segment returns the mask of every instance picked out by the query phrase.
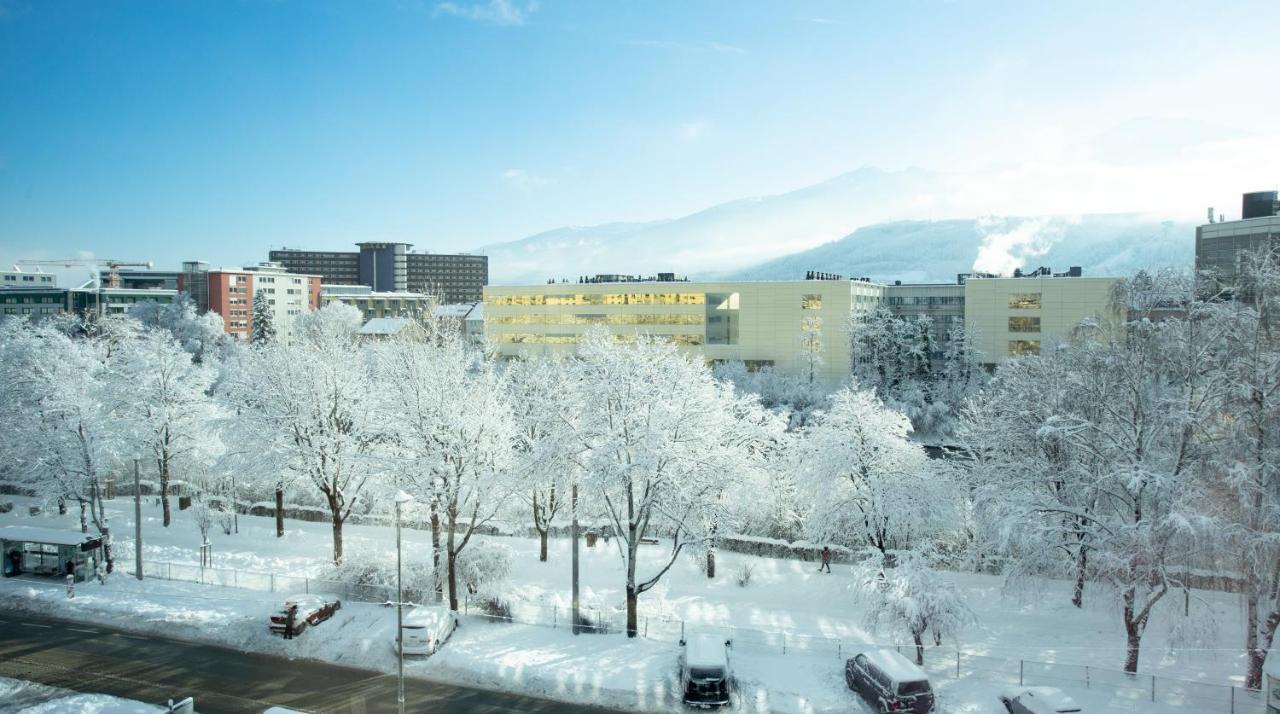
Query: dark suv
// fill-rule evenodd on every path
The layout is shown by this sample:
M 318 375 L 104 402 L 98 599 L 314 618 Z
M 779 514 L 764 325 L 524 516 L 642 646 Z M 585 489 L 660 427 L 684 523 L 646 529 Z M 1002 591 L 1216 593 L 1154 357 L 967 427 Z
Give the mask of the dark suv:
M 885 713 L 908 712 L 912 714 L 925 714 L 934 710 L 934 696 L 926 674 L 912 662 L 894 650 L 878 649 L 864 651 L 846 662 L 845 673 L 848 687 L 857 693 L 878 712 Z

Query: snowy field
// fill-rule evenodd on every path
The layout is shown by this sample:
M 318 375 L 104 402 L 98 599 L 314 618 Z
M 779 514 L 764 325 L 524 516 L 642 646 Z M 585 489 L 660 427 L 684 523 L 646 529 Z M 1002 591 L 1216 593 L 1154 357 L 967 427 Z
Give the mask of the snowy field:
M 641 597 L 641 615 L 651 629 L 649 639 L 628 640 L 619 634 L 573 636 L 562 627 L 491 623 L 470 616 L 439 655 L 407 665 L 411 675 L 641 711 L 679 711 L 675 690 L 679 620 L 689 629 L 725 628 L 734 638 L 733 660 L 741 691 L 737 707 L 744 712 L 827 712 L 857 710 L 856 698 L 843 686 L 842 661 L 866 643 L 893 643 L 891 636 L 867 630 L 846 568 L 836 565 L 834 575 L 819 574 L 813 563 L 720 553 L 718 579 L 708 581 L 692 558 L 681 560 L 655 590 Z M 282 594 L 115 575 L 106 586 L 81 584 L 74 600 L 67 601 L 57 583 L 23 579 L 0 582 L 0 604 L 11 607 L 292 657 L 304 657 L 387 671 L 393 670 L 394 611 L 374 604 L 347 603 L 334 619 L 290 642 L 267 634 L 266 621 Z M 956 573 L 953 580 L 966 592 L 978 622 L 961 633 L 962 667 L 956 678 L 954 644 L 931 654 L 930 666 L 943 712 L 1001 712 L 996 695 L 1016 680 L 1020 659 L 1093 667 L 1095 678 L 1123 661 L 1123 630 L 1102 594 L 1090 593 L 1095 605 L 1079 611 L 1069 605 L 1064 583 L 1054 583 L 1016 596 L 1003 593 L 1000 578 Z M 240 534 L 212 533 L 214 567 L 294 575 L 324 575 L 332 538 L 327 524 L 288 521 L 284 538 L 276 539 L 271 519 L 240 516 Z M 1154 621 L 1145 642 L 1140 672 L 1216 684 L 1239 683 L 1243 662 L 1238 649 L 1241 613 L 1237 597 L 1218 593 L 1194 593 L 1212 604 L 1216 628 L 1202 650 L 1170 650 L 1167 637 L 1175 621 Z M 552 539 L 549 563 L 538 563 L 535 539 L 494 537 L 516 551 L 512 577 L 505 590 L 517 614 L 568 611 L 569 542 Z M 144 556 L 149 561 L 198 564 L 199 532 L 182 512 L 169 529 L 160 528 L 158 508 L 144 508 Z M 621 603 L 622 565 L 612 544 L 582 549 L 583 596 L 587 606 L 606 607 Z M 1171 711 L 1142 701 L 1144 688 L 1136 683 L 1125 697 L 1062 684 L 1071 694 L 1097 712 Z M 119 562 L 132 563 L 132 502 L 120 498 L 109 506 Z M 373 526 L 347 526 L 347 553 L 394 547 L 392 530 Z M 15 502 L 15 512 L 0 516 L 0 523 L 76 527 L 74 515 L 29 517 L 22 498 L 4 497 Z M 429 532 L 404 531 L 407 559 L 429 559 Z M 750 585 L 740 588 L 733 576 L 748 563 L 754 569 Z M 656 567 L 665 546 L 649 546 Z
M 158 707 L 130 700 L 99 694 L 88 694 L 0 676 L 0 714 L 5 714 L 21 712 L 25 714 L 153 714 L 163 710 Z

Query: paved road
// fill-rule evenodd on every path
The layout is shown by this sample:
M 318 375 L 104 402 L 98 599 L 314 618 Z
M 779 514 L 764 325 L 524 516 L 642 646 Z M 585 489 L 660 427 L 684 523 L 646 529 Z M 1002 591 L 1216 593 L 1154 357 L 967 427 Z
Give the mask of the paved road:
M 369 714 L 396 711 L 396 679 L 392 675 L 303 660 L 293 660 L 118 631 L 102 626 L 8 614 L 0 619 L 0 675 L 78 690 L 104 693 L 155 704 L 192 695 L 201 714 L 260 712 L 272 704 L 310 712 Z M 406 711 L 439 713 L 562 712 L 569 714 L 599 714 L 605 710 L 452 685 L 406 679 Z

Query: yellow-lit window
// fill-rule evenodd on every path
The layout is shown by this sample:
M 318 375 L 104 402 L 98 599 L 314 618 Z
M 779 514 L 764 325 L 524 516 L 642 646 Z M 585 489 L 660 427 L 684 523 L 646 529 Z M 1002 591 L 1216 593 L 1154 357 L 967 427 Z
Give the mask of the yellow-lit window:
M 1008 299 L 1008 307 L 1011 309 L 1041 309 L 1041 293 L 1011 293 Z
M 814 294 L 807 294 L 802 296 L 801 305 L 802 309 L 807 310 L 818 310 L 822 309 L 822 296 Z
M 1041 317 L 1008 317 L 1008 331 L 1020 333 L 1037 333 L 1041 331 Z
M 1040 340 L 1010 340 L 1008 343 L 1008 356 L 1014 357 L 1040 354 Z

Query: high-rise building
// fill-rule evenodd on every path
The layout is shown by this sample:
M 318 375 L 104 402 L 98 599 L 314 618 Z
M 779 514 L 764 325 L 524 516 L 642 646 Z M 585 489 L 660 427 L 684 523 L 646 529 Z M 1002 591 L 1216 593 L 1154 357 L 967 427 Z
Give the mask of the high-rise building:
M 8 271 L 0 271 L 0 288 L 51 288 L 57 286 L 57 280 L 55 275 L 41 272 L 32 272 L 15 269 Z
M 366 285 L 374 292 L 413 292 L 433 295 L 442 303 L 474 302 L 480 300 L 488 280 L 488 258 L 480 255 L 421 253 L 411 252 L 411 244 L 395 242 L 362 242 L 357 252 L 319 251 L 286 248 L 270 250 L 269 260 L 279 263 L 291 272 L 320 275 L 325 285 Z
M 1242 205 L 1242 219 L 1233 221 L 1214 220 L 1213 210 L 1209 209 L 1209 222 L 1196 228 L 1195 269 L 1201 280 L 1201 288 L 1205 295 L 1219 294 L 1236 295 L 1239 291 L 1238 281 L 1245 260 L 1251 255 L 1266 250 L 1280 251 L 1280 202 L 1275 191 L 1244 194 Z
M 262 293 L 272 311 L 272 324 L 278 339 L 287 339 L 289 327 L 294 317 L 305 311 L 317 309 L 320 302 L 320 276 L 289 273 L 281 265 L 269 262 L 240 269 L 211 269 L 202 261 L 183 262 L 183 270 L 178 279 L 179 289 L 189 294 L 201 312 L 211 311 L 223 316 L 225 332 L 241 340 L 249 340 L 252 334 L 253 304 L 256 293 Z

